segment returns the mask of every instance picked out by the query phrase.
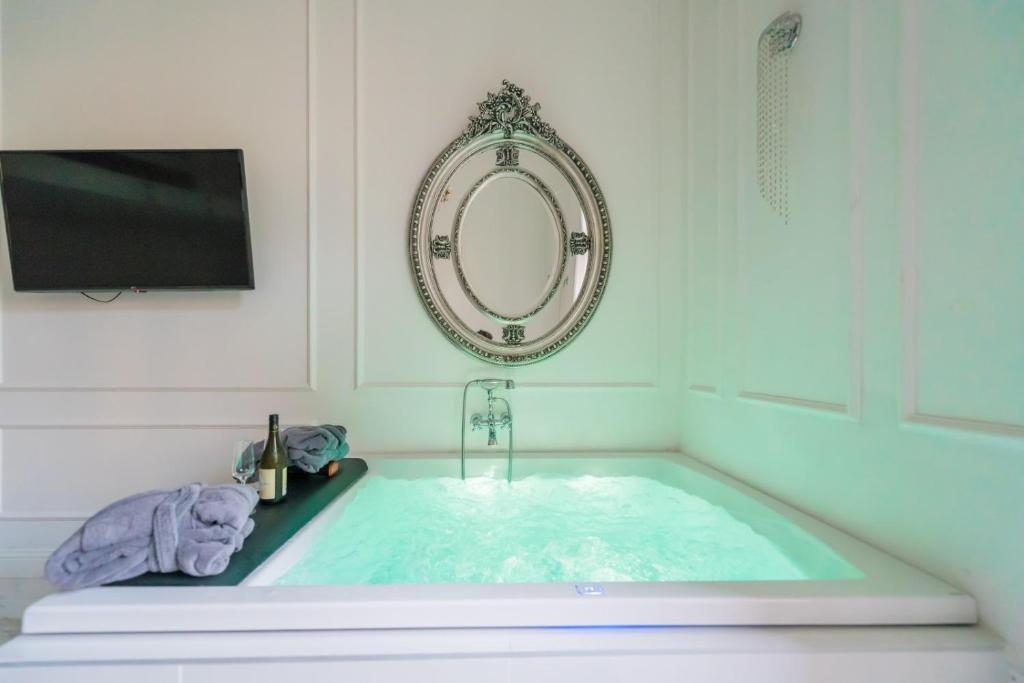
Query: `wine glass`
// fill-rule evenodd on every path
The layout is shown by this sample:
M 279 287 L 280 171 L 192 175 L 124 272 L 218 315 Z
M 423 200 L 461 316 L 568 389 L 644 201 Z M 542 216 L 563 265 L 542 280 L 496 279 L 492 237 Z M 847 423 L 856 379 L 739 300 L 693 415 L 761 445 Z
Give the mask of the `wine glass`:
M 232 477 L 241 485 L 243 485 L 251 478 L 255 471 L 255 451 L 250 441 L 242 440 L 234 442 L 234 452 L 232 467 Z

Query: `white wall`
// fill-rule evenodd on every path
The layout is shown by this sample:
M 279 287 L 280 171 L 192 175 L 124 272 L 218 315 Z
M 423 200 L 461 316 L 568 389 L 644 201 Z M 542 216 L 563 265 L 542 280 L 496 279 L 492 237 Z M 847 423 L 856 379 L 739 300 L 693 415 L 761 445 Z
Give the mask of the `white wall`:
M 743 1 L 694 0 L 689 4 L 687 273 L 684 288 L 684 385 L 681 433 L 683 449 L 965 588 L 980 600 L 983 619 L 1019 650 L 1024 650 L 1024 379 L 1023 234 L 1024 114 L 1024 5 L 956 0 Z M 756 43 L 761 29 L 786 8 L 804 13 L 804 30 L 790 64 L 790 225 L 775 219 L 757 194 L 754 164 Z
M 675 2 L 516 2 L 514 15 L 538 20 L 510 22 L 508 3 L 321 0 L 39 2 L 4 0 L 2 7 L 2 89 L 0 131 L 4 148 L 241 147 L 246 153 L 257 287 L 254 292 L 129 294 L 109 305 L 97 305 L 75 294 L 14 294 L 4 252 L 0 264 L 0 574 L 38 572 L 42 556 L 103 502 L 143 488 L 227 479 L 229 446 L 237 438 L 260 435 L 267 412 L 280 412 L 285 422 L 337 421 L 348 426 L 356 452 L 457 449 L 461 385 L 469 378 L 494 374 L 514 377 L 518 448 L 660 449 L 676 447 L 677 435 L 672 379 L 677 376 L 677 248 L 681 12 Z M 497 370 L 460 353 L 435 330 L 412 285 L 405 248 L 408 212 L 419 181 L 434 157 L 462 128 L 478 102 L 504 78 L 514 79 L 543 105 L 542 113 L 584 157 L 601 183 L 610 207 L 615 244 L 609 287 L 596 317 L 569 349 L 538 366 Z

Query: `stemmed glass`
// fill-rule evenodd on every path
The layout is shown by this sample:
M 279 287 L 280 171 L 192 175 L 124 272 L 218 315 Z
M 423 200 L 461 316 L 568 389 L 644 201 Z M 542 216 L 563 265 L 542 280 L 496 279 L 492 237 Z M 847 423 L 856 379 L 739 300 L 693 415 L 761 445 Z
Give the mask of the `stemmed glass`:
M 251 478 L 255 471 L 255 449 L 251 448 L 252 444 L 250 441 L 236 441 L 234 445 L 234 454 L 232 468 L 232 475 L 239 484 L 243 485 Z

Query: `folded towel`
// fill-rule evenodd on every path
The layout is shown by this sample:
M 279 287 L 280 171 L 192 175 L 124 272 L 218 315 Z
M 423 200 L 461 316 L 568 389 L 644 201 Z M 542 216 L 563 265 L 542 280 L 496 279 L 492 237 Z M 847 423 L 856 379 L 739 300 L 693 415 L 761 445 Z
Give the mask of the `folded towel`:
M 249 487 L 234 485 L 205 487 L 200 484 L 191 484 L 175 490 L 145 492 L 116 502 L 104 508 L 87 521 L 51 555 L 46 564 L 45 573 L 50 582 L 62 588 L 75 589 L 125 580 L 147 572 L 169 572 L 179 570 L 195 576 L 215 575 L 223 571 L 234 552 L 241 548 L 243 540 L 252 531 L 253 522 L 249 517 L 257 501 L 257 494 Z
M 318 426 L 295 426 L 286 428 L 281 434 L 282 441 L 288 453 L 290 463 L 308 473 L 316 473 L 328 463 L 345 457 L 349 451 L 349 445 L 346 440 L 346 429 L 338 425 L 322 425 Z M 257 462 L 263 450 L 265 442 L 261 441 L 251 444 Z

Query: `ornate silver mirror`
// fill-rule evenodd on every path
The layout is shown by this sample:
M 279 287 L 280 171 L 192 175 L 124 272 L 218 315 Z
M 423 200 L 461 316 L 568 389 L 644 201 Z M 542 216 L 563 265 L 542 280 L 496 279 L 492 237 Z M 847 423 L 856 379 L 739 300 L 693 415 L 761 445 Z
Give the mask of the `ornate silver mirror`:
M 415 283 L 429 314 L 450 340 L 465 351 L 494 364 L 513 365 L 532 363 L 559 351 L 581 331 L 596 309 L 607 282 L 611 250 L 611 235 L 607 207 L 595 178 L 583 160 L 538 116 L 539 107 L 515 84 L 504 80 L 500 92 L 488 94 L 462 134 L 444 149 L 431 166 L 417 193 L 410 222 L 409 251 Z

